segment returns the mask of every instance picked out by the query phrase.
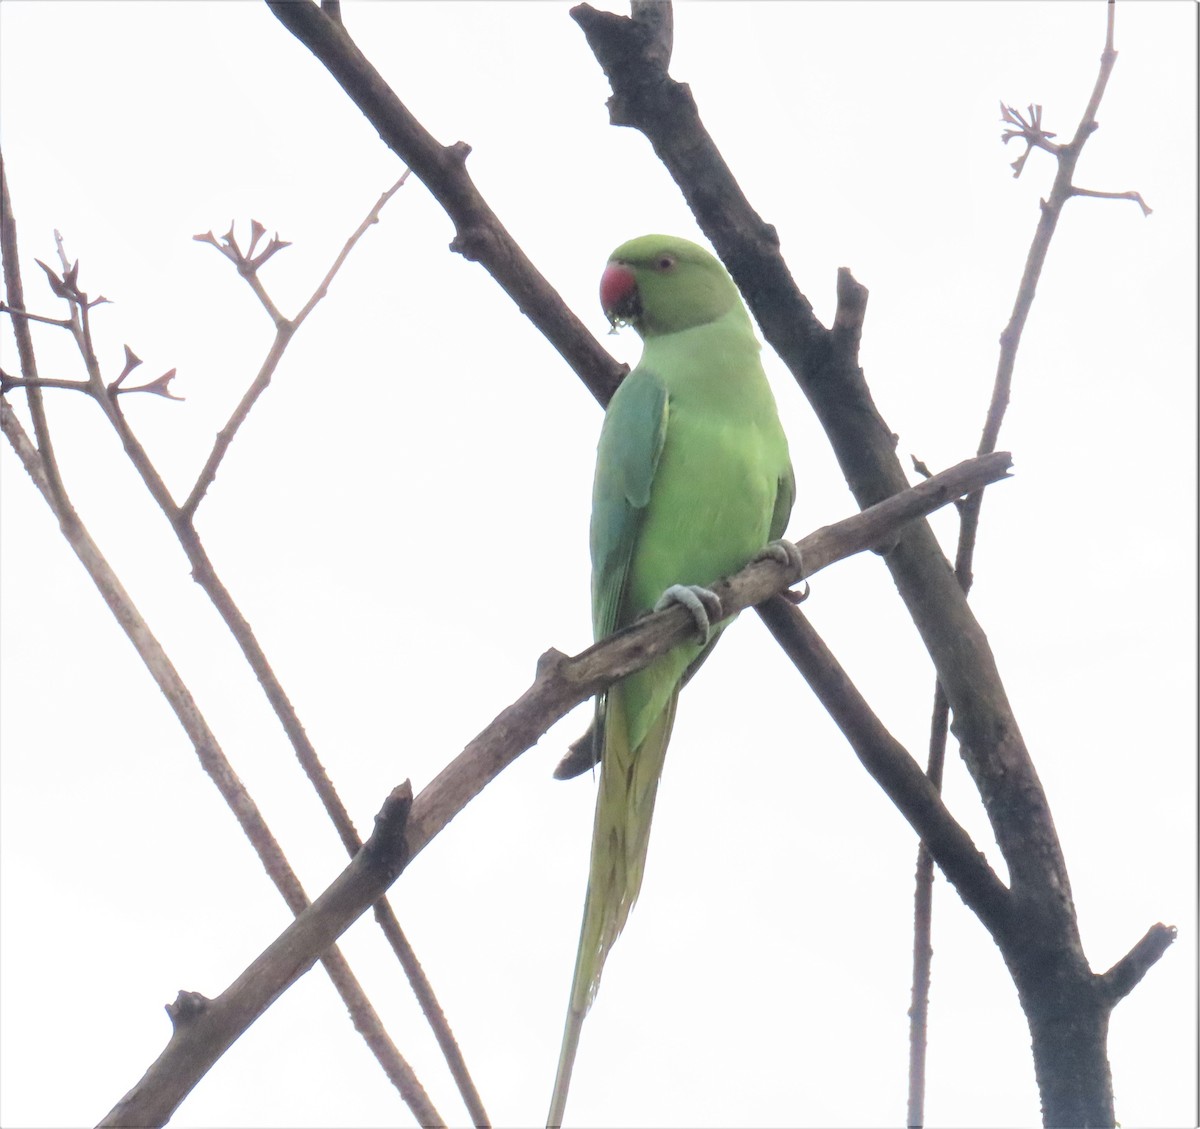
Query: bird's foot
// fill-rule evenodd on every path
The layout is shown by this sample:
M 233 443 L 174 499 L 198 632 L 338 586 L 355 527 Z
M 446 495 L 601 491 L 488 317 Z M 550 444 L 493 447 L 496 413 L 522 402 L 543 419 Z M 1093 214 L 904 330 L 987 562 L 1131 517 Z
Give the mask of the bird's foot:
M 708 643 L 712 625 L 724 617 L 720 599 L 713 591 L 698 585 L 685 585 L 675 584 L 666 589 L 654 607 L 655 612 L 662 611 L 674 604 L 682 605 L 689 611 L 695 622 L 700 643 Z
M 769 543 L 755 556 L 754 560 L 771 560 L 798 572 L 803 570 L 803 557 L 798 545 L 785 539 L 780 539 Z M 797 605 L 807 599 L 811 590 L 808 583 L 804 580 L 802 590 L 788 589 L 781 594 L 790 601 Z

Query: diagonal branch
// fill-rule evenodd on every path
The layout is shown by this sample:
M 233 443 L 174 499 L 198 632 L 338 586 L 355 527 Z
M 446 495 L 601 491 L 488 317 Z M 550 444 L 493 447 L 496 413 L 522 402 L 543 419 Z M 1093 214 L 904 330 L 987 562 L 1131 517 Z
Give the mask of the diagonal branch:
M 106 385 L 92 344 L 89 301 L 78 285 L 78 264 L 70 267 L 59 239 L 59 250 L 63 263 L 63 279 L 51 276 L 57 292 L 71 304 L 70 326 L 89 376 L 84 388 L 96 400 L 117 433 L 132 464 L 169 523 L 189 561 L 193 578 L 209 597 L 247 660 L 348 853 L 353 857 L 362 845 L 352 820 L 251 627 L 217 573 L 195 527 L 193 515 L 176 504 L 166 484 L 127 421 L 116 398 L 122 381 L 139 361 L 126 347 L 126 366 L 118 380 Z M 382 208 L 407 179 L 407 171 L 392 188 L 383 194 L 341 250 L 334 263 L 297 316 L 289 320 L 280 314 L 257 276 L 257 269 L 285 244 L 276 237 L 257 256 L 254 249 L 265 230 L 255 220 L 249 250 L 243 254 L 230 231 L 220 245 L 210 234 L 196 238 L 216 245 L 239 269 L 277 325 L 276 337 L 256 379 L 220 435 L 188 502 L 197 504 L 249 410 L 265 390 L 292 337 L 323 296 L 355 244 L 377 219 Z M 436 1038 L 474 1124 L 485 1125 L 490 1121 L 457 1043 L 421 965 L 390 906 L 385 901 L 375 907 L 375 917 L 401 965 Z M 368 1042 L 378 1041 L 382 1028 L 372 1014 L 350 1008 L 356 1025 Z M 392 1059 L 394 1048 L 387 1042 L 380 1060 L 390 1078 L 403 1080 L 402 1092 L 414 1091 L 403 1071 Z
M 231 231 L 226 238 L 228 246 L 223 248 L 211 234 L 194 237 L 199 241 L 211 243 L 233 260 L 272 315 L 276 326 L 276 337 L 253 382 L 218 435 L 204 466 L 181 509 L 182 516 L 191 521 L 199 504 L 214 480 L 220 464 L 240 428 L 258 399 L 267 388 L 290 340 L 315 307 L 327 294 L 330 285 L 356 244 L 371 226 L 378 222 L 382 209 L 406 181 L 410 173 L 407 169 L 394 185 L 381 195 L 362 222 L 345 243 L 321 282 L 298 314 L 290 320 L 279 315 L 258 282 L 257 267 L 263 260 L 251 265 L 232 253 L 236 248 Z
M 996 939 L 1004 938 L 1014 925 L 1009 893 L 966 832 L 945 807 L 939 793 L 920 766 L 883 725 L 799 608 L 776 596 L 756 607 L 760 616 L 807 681 L 847 739 L 860 761 L 920 836 L 922 842 L 967 904 Z
M 187 1022 L 178 1021 L 170 1043 L 143 1078 L 106 1118 L 104 1124 L 160 1124 L 225 1050 L 370 906 L 379 902 L 406 866 L 497 776 L 563 715 L 613 682 L 645 666 L 694 634 L 695 624 L 687 610 L 677 606 L 649 616 L 571 658 L 552 648 L 540 657 L 532 685 L 507 707 L 414 799 L 407 783 L 395 789 L 376 819 L 377 832 L 332 884 L 214 1001 L 188 993 L 176 1004 Z M 897 527 L 952 501 L 966 492 L 1006 477 L 1010 457 L 1000 452 L 983 459 L 971 459 L 875 507 L 818 530 L 798 542 L 803 562 L 800 567 L 762 559 L 713 586 L 726 614 L 736 614 L 849 555 L 865 551 L 895 537 Z M 928 792 L 911 803 L 953 871 L 972 876 L 963 883 L 985 901 L 1001 896 L 969 840 Z
M 1106 972 L 1097 977 L 1106 995 L 1114 1004 L 1129 994 L 1177 937 L 1177 927 L 1155 923 L 1130 951 Z
M 1044 149 L 1056 158 L 1057 173 L 1048 199 L 1041 202 L 1040 218 L 1032 240 L 1008 324 L 1001 335 L 999 362 L 977 453 L 994 451 L 1009 402 L 1018 349 L 1063 207 L 1072 196 L 1108 195 L 1117 198 L 1135 198 L 1146 215 L 1150 211 L 1137 193 L 1106 194 L 1075 188 L 1071 182 L 1082 148 L 1097 127 L 1096 115 L 1117 56 L 1113 43 L 1115 4 L 1107 5 L 1105 43 L 1092 93 L 1071 141 L 1067 144 L 1051 144 L 1044 139 L 1056 136 L 1041 129 L 1042 106 L 1031 106 L 1028 122 L 1016 109 L 1001 104 L 1002 119 L 1021 128 L 1001 134 L 1004 144 L 1014 137 L 1022 137 L 1029 143 L 1025 153 L 1014 165 L 1014 176 L 1020 176 L 1033 145 Z M 913 1001 L 910 1029 L 910 1095 L 908 1125 L 923 1124 L 923 1081 L 925 1033 L 932 950 L 930 935 L 933 869 L 923 844 L 918 852 L 915 903 Z M 954 573 L 965 595 L 973 585 L 973 563 L 983 498 L 982 493 L 969 496 L 959 508 L 960 521 Z M 928 761 L 928 774 L 940 789 L 949 727 L 949 703 L 940 681 L 935 688 Z
M 329 951 L 344 930 L 346 893 L 364 885 L 379 886 L 382 893 L 404 867 L 404 826 L 413 797 L 408 783 L 393 789 L 376 818 L 376 830 L 340 877 L 319 897 L 219 996 L 210 1000 L 195 992 L 182 992 L 168 1009 L 174 1030 L 167 1046 L 138 1082 L 99 1123 L 100 1127 L 162 1126 L 218 1059 L 288 986 L 310 969 L 323 952 Z M 421 1125 L 441 1125 L 432 1107 L 421 1116 Z
M 309 905 L 307 895 L 258 809 L 227 758 L 183 680 L 71 504 L 53 459 L 39 389 L 32 386 L 28 389 L 40 446 L 31 443 L 10 405 L 0 397 L 0 427 L 58 520 L 61 530 L 163 694 L 193 746 L 204 770 L 209 774 L 294 915 Z M 321 957 L 322 963 L 382 1068 L 422 1124 L 440 1124 L 441 1119 L 410 1068 L 389 1037 L 379 1017 L 339 950 L 333 947 Z M 3 184 L 3 223 L 0 230 L 5 277 L 12 282 L 7 295 L 9 306 L 23 308 L 15 225 L 5 180 Z M 26 319 L 13 320 L 26 377 L 36 376 L 36 362 Z M 75 327 L 90 356 L 89 381 L 94 387 L 99 376 L 83 316 Z M 159 492 L 170 498 L 159 479 Z M 97 396 L 101 403 L 108 403 L 107 395 Z M 86 316 L 87 303 L 78 305 Z M 136 452 L 142 451 L 130 434 Z
M 10 405 L 0 398 L 0 427 L 38 488 L 59 519 L 64 535 L 166 698 L 188 736 L 205 771 L 211 776 L 292 912 L 299 915 L 309 905 L 308 899 L 262 816 L 233 769 L 183 681 L 73 508 L 58 510 L 47 465 L 25 433 Z M 421 1124 L 441 1124 L 441 1120 L 414 1074 L 391 1040 L 364 991 L 338 949 L 332 947 L 318 956 L 373 1052 Z M 148 1120 L 130 1120 L 124 1124 L 163 1124 Z M 191 1090 L 191 1085 L 179 1097 L 179 1101 Z
M 687 609 L 676 606 L 646 617 L 569 659 L 553 651 L 543 657 L 537 680 L 520 700 L 503 713 L 418 795 L 408 825 L 409 858 L 415 857 L 442 828 L 514 758 L 570 709 L 694 635 L 695 623 Z M 1000 451 L 984 459 L 969 459 L 921 484 L 850 517 L 817 530 L 797 542 L 803 561 L 799 569 L 770 560 L 755 561 L 734 575 L 711 586 L 727 617 L 753 606 L 846 557 L 889 543 L 899 529 L 957 498 L 976 486 L 1003 479 L 1012 460 Z
M 875 407 L 858 362 L 855 334 L 821 325 L 784 264 L 775 230 L 753 210 L 703 125 L 689 88 L 671 78 L 655 50 L 649 25 L 581 4 L 570 10 L 611 83 L 610 118 L 614 124 L 632 126 L 644 134 L 676 182 L 704 232 L 730 270 L 770 344 L 789 367 L 819 417 L 858 504 L 865 507 L 905 488 L 908 483 L 896 455 L 894 435 Z M 937 669 L 954 710 L 955 726 L 1016 889 L 1056 929 L 1039 935 L 1063 937 L 1077 962 L 1084 965 L 1065 863 L 1045 797 L 1004 690 L 990 647 L 928 524 L 915 521 L 882 556 Z
M 406 108 L 342 26 L 310 0 L 266 0 L 271 12 L 326 68 L 377 131 L 384 141 L 429 189 L 457 227 L 451 249 L 482 265 L 574 370 L 599 402 L 606 403 L 624 371 L 593 337 L 527 257 L 476 188 L 464 165 L 471 147 L 461 141 L 447 147 L 438 142 Z

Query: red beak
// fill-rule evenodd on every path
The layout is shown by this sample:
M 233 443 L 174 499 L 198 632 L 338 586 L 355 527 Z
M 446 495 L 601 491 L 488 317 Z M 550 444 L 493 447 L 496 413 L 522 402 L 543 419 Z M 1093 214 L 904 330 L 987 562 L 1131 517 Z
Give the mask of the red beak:
M 618 262 L 610 262 L 603 273 L 600 284 L 600 298 L 603 311 L 609 315 L 620 310 L 636 289 L 636 276 L 629 268 Z

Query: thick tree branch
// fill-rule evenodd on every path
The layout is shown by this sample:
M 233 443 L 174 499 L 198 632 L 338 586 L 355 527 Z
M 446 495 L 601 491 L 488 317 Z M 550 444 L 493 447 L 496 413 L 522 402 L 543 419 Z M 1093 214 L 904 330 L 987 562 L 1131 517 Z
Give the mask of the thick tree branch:
M 927 523 L 912 523 L 883 557 L 930 655 L 954 718 L 953 727 L 1008 867 L 1022 928 L 1011 931 L 1002 949 L 1030 1023 L 1045 1119 L 1052 1124 L 1112 1124 L 1112 1100 L 1106 1051 L 1107 1007 L 1098 997 L 1079 934 L 1067 869 L 1046 797 L 1008 701 L 989 644 Z M 631 126 L 644 133 L 744 294 L 766 338 L 793 372 L 824 428 L 856 500 L 864 507 L 904 487 L 905 477 L 895 454 L 895 439 L 873 403 L 858 363 L 855 334 L 821 326 L 784 265 L 775 231 L 751 207 L 703 125 L 689 89 L 671 77 L 646 21 L 621 17 L 581 4 L 571 11 L 611 83 L 610 116 L 614 124 Z M 1063 151 L 1066 183 L 1102 94 L 1112 59 L 1112 5 L 1101 75 L 1084 117 L 1087 125 Z M 1039 147 L 1056 148 L 1039 134 Z
M 756 610 L 841 730 L 861 762 L 914 829 L 964 901 L 999 942 L 1014 925 L 1009 893 L 969 836 L 945 807 L 939 793 L 917 762 L 883 725 L 800 609 L 783 598 L 774 597 L 758 605 Z
M 378 132 L 384 141 L 430 190 L 456 226 L 456 234 L 450 249 L 482 264 L 542 334 L 556 348 L 600 403 L 606 404 L 624 371 L 592 336 L 526 256 L 475 187 L 464 165 L 471 147 L 461 141 L 447 147 L 439 143 L 407 109 L 339 23 L 330 18 L 311 0 L 267 0 L 269 8 L 285 27 L 317 57 Z
M 671 78 L 650 45 L 650 37 L 639 23 L 583 4 L 570 10 L 614 88 L 609 104 L 612 122 L 640 129 L 675 180 L 703 230 L 729 268 L 770 343 L 792 371 L 820 419 L 859 506 L 868 506 L 906 487 L 907 481 L 895 453 L 895 437 L 874 405 L 857 360 L 855 331 L 836 321 L 832 331 L 821 325 L 784 264 L 775 232 L 750 205 L 704 127 L 689 88 Z M 1038 936 L 1062 938 L 1083 963 L 1067 872 L 1046 799 L 1009 704 L 989 644 L 928 525 L 918 521 L 909 526 L 883 557 L 938 671 L 954 711 L 955 727 L 1016 889 L 1054 930 L 1041 929 Z

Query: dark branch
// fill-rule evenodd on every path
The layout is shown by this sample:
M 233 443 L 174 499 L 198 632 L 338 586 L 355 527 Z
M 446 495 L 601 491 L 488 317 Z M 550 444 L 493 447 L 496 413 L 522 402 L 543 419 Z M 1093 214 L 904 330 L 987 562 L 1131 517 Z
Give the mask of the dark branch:
M 393 790 L 377 816 L 375 832 L 335 882 L 297 917 L 288 927 L 220 996 L 210 1000 L 196 993 L 183 993 L 169 1009 L 174 1029 L 167 1046 L 142 1078 L 100 1122 L 100 1127 L 163 1126 L 194 1086 L 259 1015 L 333 946 L 343 931 L 366 907 L 359 905 L 362 890 L 377 891 L 369 901 L 380 897 L 406 864 L 404 827 L 412 801 L 411 787 L 406 783 Z M 443 1124 L 424 1094 L 405 1093 L 424 1125 Z
M 1155 923 L 1137 943 L 1130 952 L 1098 978 L 1105 996 L 1113 1004 L 1117 1003 L 1132 991 L 1150 969 L 1161 957 L 1175 940 L 1177 936 L 1177 927 Z
M 268 0 L 268 6 L 281 23 L 317 57 L 391 148 L 435 196 L 457 228 L 451 249 L 482 265 L 580 377 L 599 402 L 607 403 L 623 371 L 567 306 L 510 235 L 474 185 L 464 165 L 471 148 L 463 142 L 442 146 L 411 114 L 342 27 L 324 14 L 312 0 Z M 650 20 L 648 36 L 661 45 L 660 30 Z
M 668 75 L 661 60 L 648 50 L 647 35 L 633 21 L 582 4 L 571 10 L 613 87 L 609 111 L 614 124 L 629 125 L 643 132 L 678 185 L 700 226 L 728 267 L 769 342 L 792 371 L 823 426 L 858 504 L 864 508 L 906 487 L 907 481 L 895 452 L 896 437 L 877 411 L 857 361 L 855 336 L 841 327 L 830 330 L 819 324 L 807 299 L 800 293 L 781 256 L 776 232 L 751 207 L 702 123 L 690 91 Z M 883 557 L 932 658 L 954 711 L 955 725 L 1014 884 L 1043 903 L 1081 955 L 1068 876 L 1047 803 L 1006 696 L 989 644 L 927 523 L 915 521 Z
M 546 652 L 535 683 L 468 746 L 416 799 L 409 823 L 410 854 L 414 856 L 493 778 L 571 708 L 690 637 L 696 628 L 689 612 L 678 606 L 646 617 L 570 659 L 555 651 Z M 734 576 L 711 586 L 729 616 L 777 594 L 836 561 L 894 539 L 899 525 L 916 520 L 973 488 L 968 481 L 976 476 L 981 484 L 1004 478 L 1010 460 L 1000 452 L 983 460 L 969 460 L 870 509 L 814 532 L 797 543 L 804 561 L 800 572 L 771 560 L 753 562 Z
M 1009 893 L 969 836 L 948 811 L 935 787 L 915 760 L 883 725 L 805 616 L 785 599 L 773 598 L 757 606 L 758 613 L 846 737 L 859 760 L 916 831 L 931 854 L 966 903 L 998 941 L 1005 938 L 1013 923 Z

